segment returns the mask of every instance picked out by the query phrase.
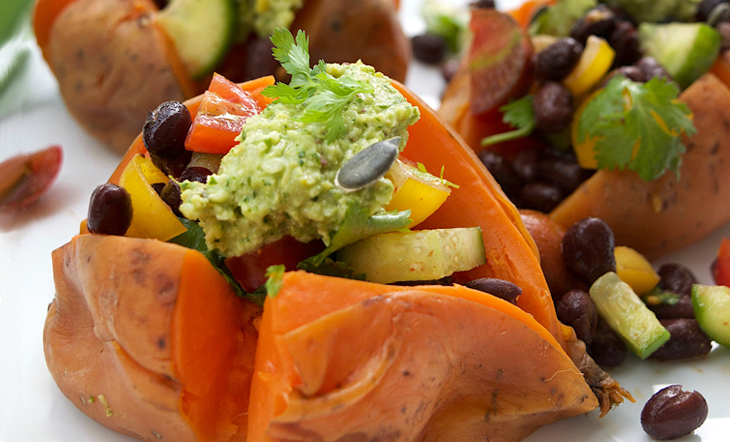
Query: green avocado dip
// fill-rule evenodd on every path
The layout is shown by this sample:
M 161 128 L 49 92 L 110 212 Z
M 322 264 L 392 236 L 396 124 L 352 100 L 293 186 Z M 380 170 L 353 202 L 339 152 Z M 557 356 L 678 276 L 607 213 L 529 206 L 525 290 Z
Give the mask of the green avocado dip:
M 244 43 L 252 31 L 260 37 L 267 37 L 271 35 L 276 28 L 288 28 L 293 22 L 296 14 L 303 4 L 303 0 L 235 0 L 235 4 L 237 9 L 237 39 Z
M 401 137 L 400 150 L 404 147 L 408 136 L 407 127 L 417 121 L 420 113 L 390 83 L 389 79 L 368 66 L 359 62 L 347 65 L 327 64 L 326 72 L 338 80 L 355 80 L 370 86 L 372 92 L 356 93 L 341 109 L 345 129 L 337 138 L 327 137 L 330 126 L 323 122 L 303 122 L 301 117 L 307 103 L 291 104 L 277 101 L 268 106 L 263 112 L 248 119 L 239 138 L 240 143 L 224 156 L 217 174 L 211 175 L 207 183 L 183 182 L 181 212 L 190 219 L 199 221 L 205 232 L 208 247 L 228 256 L 237 256 L 257 249 L 288 234 L 303 242 L 321 238 L 327 246 L 345 221 L 349 208 L 356 207 L 358 211 L 373 215 L 385 212 L 383 207 L 392 197 L 394 191 L 393 182 L 381 177 L 371 186 L 349 193 L 334 184 L 336 174 L 343 164 L 355 154 L 371 144 L 397 136 Z
M 605 2 L 611 6 L 620 8 L 626 11 L 632 18 L 638 22 L 663 22 L 671 20 L 690 22 L 695 16 L 700 0 L 608 0 Z

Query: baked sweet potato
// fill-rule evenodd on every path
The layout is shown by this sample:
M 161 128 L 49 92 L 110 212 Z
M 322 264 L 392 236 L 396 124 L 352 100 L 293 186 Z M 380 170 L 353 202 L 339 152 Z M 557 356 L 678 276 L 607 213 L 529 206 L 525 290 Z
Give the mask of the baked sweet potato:
M 409 143 L 402 156 L 435 171 L 443 165 L 445 178 L 459 183 L 445 203 L 425 222 L 429 228 L 480 226 L 486 233 L 487 264 L 453 277 L 459 282 L 490 275 L 512 281 L 524 289 L 516 305 L 461 286 L 398 287 L 294 272 L 283 275 L 282 289 L 269 296 L 262 309 L 235 296 L 225 280 L 198 251 L 154 240 L 83 234 L 53 253 L 57 296 L 48 313 L 43 342 L 50 371 L 64 394 L 97 422 L 142 439 L 188 441 L 342 440 L 387 437 L 405 440 L 470 440 L 480 437 L 509 441 L 520 440 L 540 426 L 600 407 L 605 411 L 627 394 L 589 359 L 570 331 L 558 322 L 533 243 L 514 208 L 478 160 L 432 110 L 396 81 L 392 83 L 421 113 L 421 119 L 409 128 Z M 602 375 L 585 379 L 574 360 Z M 121 165 L 145 148 L 138 138 Z M 194 115 L 200 100 L 195 99 L 186 103 Z
M 332 441 L 353 440 L 458 441 L 489 440 L 509 442 L 521 440 L 540 426 L 594 409 L 598 403 L 579 370 L 546 330 L 518 307 L 487 294 L 462 287 L 401 287 L 332 278 L 298 272 L 285 274 L 280 291 L 265 302 L 249 411 L 249 439 L 256 441 Z
M 171 41 L 155 20 L 159 9 L 152 0 L 38 0 L 34 14 L 34 25 L 38 43 L 51 69 L 58 80 L 61 92 L 69 110 L 86 130 L 115 151 L 123 153 L 139 131 L 147 113 L 163 101 L 174 100 L 181 101 L 203 92 L 207 86 L 207 80 L 194 81 L 187 72 Z M 313 60 L 325 59 L 331 62 L 353 62 L 360 59 L 396 79 L 403 80 L 410 57 L 410 45 L 398 23 L 395 6 L 392 0 L 325 1 L 309 0 L 298 13 L 291 28 L 302 29 L 310 34 Z M 244 81 L 248 56 L 245 48 L 239 45 L 226 64 L 225 75 L 240 81 Z
M 205 440 L 245 440 L 248 399 L 257 335 L 252 321 L 261 314 L 261 307 L 236 297 L 228 284 L 199 252 L 176 245 L 152 240 L 100 235 L 81 235 L 52 253 L 56 296 L 49 308 L 44 331 L 44 347 L 48 368 L 61 391 L 82 411 L 103 425 L 144 440 L 200 441 Z

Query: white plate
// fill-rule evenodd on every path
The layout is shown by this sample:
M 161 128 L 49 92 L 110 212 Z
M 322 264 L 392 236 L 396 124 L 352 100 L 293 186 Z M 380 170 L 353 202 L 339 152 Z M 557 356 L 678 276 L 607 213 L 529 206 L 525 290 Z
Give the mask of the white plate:
M 85 134 L 70 116 L 59 96 L 53 79 L 35 49 L 31 64 L 8 98 L 22 104 L 12 114 L 0 115 L 0 160 L 20 152 L 30 152 L 58 143 L 64 148 L 65 159 L 59 178 L 45 196 L 34 205 L 18 213 L 0 215 L 0 442 L 128 442 L 132 439 L 109 430 L 86 417 L 59 392 L 46 367 L 42 347 L 42 332 L 47 306 L 54 296 L 50 253 L 77 233 L 79 224 L 85 218 L 89 196 L 95 186 L 105 181 L 120 159 Z M 601 420 L 595 412 L 545 427 L 528 438 L 530 442 L 649 441 L 638 422 L 643 403 L 656 391 L 669 384 L 682 384 L 687 389 L 696 389 L 704 395 L 709 405 L 709 418 L 702 427 L 685 441 L 723 442 L 729 440 L 730 419 L 730 350 L 716 347 L 708 357 L 700 361 L 677 363 L 644 362 L 632 356 L 611 374 L 638 399 L 635 404 L 626 403 Z M 661 260 L 681 262 L 690 266 L 702 283 L 712 283 L 709 268 L 722 236 L 730 236 L 729 224 L 694 246 Z M 443 85 L 437 72 L 416 63 L 410 71 L 407 83 L 431 103 L 436 104 Z M 408 33 L 418 33 L 423 26 L 417 16 L 419 0 L 405 0 L 402 14 Z

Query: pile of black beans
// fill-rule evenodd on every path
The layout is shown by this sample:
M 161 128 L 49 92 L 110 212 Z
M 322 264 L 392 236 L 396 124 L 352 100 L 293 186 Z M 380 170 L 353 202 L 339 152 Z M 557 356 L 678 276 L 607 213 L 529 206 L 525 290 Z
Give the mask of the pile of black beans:
M 152 186 L 164 202 L 168 204 L 176 215 L 182 217 L 179 207 L 182 202 L 179 181 L 196 181 L 204 183 L 212 173 L 208 168 L 194 166 L 187 167 L 193 154 L 184 147 L 186 137 L 192 124 L 192 118 L 186 106 L 180 102 L 171 101 L 160 104 L 155 110 L 149 112 L 143 128 L 143 142 L 154 164 L 166 174 L 173 177 L 166 183 L 157 183 Z M 99 234 L 124 235 L 132 222 L 132 210 L 131 197 L 127 190 L 115 184 L 107 183 L 97 187 L 92 194 L 88 211 L 87 226 L 90 232 Z
M 661 278 L 657 289 L 665 296 L 646 296 L 644 301 L 670 333 L 672 338 L 649 357 L 658 360 L 677 360 L 698 358 L 707 355 L 711 349 L 711 341 L 702 331 L 695 319 L 690 296 L 691 286 L 698 281 L 688 268 L 679 264 L 663 264 L 657 272 Z M 587 218 L 574 224 L 565 234 L 562 245 L 563 258 L 570 273 L 588 286 L 605 273 L 617 269 L 614 255 L 615 241 L 610 227 L 603 221 L 597 218 Z M 619 338 L 598 315 L 590 296 L 584 290 L 572 290 L 560 296 L 555 305 L 559 320 L 575 329 L 578 338 L 585 342 L 589 353 L 599 365 L 610 367 L 619 365 L 626 358 L 626 347 Z

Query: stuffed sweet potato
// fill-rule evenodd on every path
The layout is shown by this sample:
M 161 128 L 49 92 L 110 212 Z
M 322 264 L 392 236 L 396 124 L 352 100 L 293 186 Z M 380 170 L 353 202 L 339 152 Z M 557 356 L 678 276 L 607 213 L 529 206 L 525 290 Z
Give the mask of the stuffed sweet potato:
M 499 88 L 505 95 L 485 104 L 485 97 L 475 92 L 475 77 L 501 75 L 497 65 L 477 70 L 478 61 L 495 49 L 477 38 L 488 31 L 492 21 L 510 22 L 509 16 L 492 11 L 474 11 L 472 25 L 477 31 L 474 47 L 445 93 L 440 113 L 494 171 L 499 167 L 498 180 L 517 206 L 545 211 L 566 228 L 581 219 L 591 216 L 603 218 L 615 233 L 617 244 L 630 246 L 652 259 L 688 246 L 730 220 L 730 213 L 722 202 L 730 185 L 724 172 L 728 147 L 724 137 L 729 119 L 730 91 L 713 73 L 727 72 L 721 56 L 704 76 L 717 56 L 720 41 L 716 31 L 703 23 L 639 24 L 638 28 L 604 6 L 593 8 L 577 21 L 559 16 L 566 1 L 527 3 L 549 5 L 550 9 L 533 28 L 549 34 L 517 39 L 537 51 L 537 55 L 524 54 L 523 63 L 505 74 L 516 78 L 530 70 L 534 82 L 530 89 Z M 697 34 L 697 49 L 689 53 L 688 62 L 697 68 L 692 73 L 673 65 L 669 68 L 676 84 L 661 64 L 646 55 L 663 56 L 661 41 L 674 26 L 681 26 Z M 518 33 L 530 18 L 523 16 L 536 8 L 524 8 L 511 14 L 519 20 L 505 26 Z M 623 90 L 628 98 L 625 105 L 609 98 Z M 550 25 L 564 22 L 571 24 L 562 34 Z M 626 45 L 618 43 L 618 32 L 626 36 Z M 594 26 L 599 16 L 605 29 Z M 645 111 L 645 119 L 636 116 Z
M 234 19 L 245 13 L 233 8 L 254 7 L 253 2 L 233 2 L 229 0 L 215 0 L 209 7 L 216 4 L 229 8 L 219 19 L 226 22 L 212 25 L 215 32 L 227 25 L 232 30 L 212 47 L 203 48 L 202 54 L 221 53 L 207 61 L 203 67 L 191 63 L 184 54 L 188 46 L 197 39 L 205 41 L 205 36 L 186 35 L 183 41 L 170 34 L 170 27 L 159 24 L 162 13 L 181 2 L 156 2 L 152 0 L 38 0 L 34 15 L 34 26 L 38 43 L 48 64 L 59 82 L 60 89 L 69 110 L 87 131 L 118 153 L 124 152 L 139 131 L 147 113 L 166 100 L 180 101 L 202 93 L 213 70 L 217 69 L 233 80 L 242 81 L 274 73 L 275 63 L 271 58 L 268 37 L 252 32 L 250 37 L 242 36 L 246 23 L 234 23 Z M 304 29 L 312 34 L 311 46 L 317 57 L 340 62 L 363 60 L 374 65 L 393 78 L 403 80 L 410 57 L 410 47 L 397 20 L 395 6 L 391 0 L 377 0 L 338 2 L 313 0 L 305 2 L 277 2 L 291 6 L 296 15 L 290 25 L 294 29 Z M 182 29 L 195 29 L 194 23 L 198 14 L 194 13 L 183 17 Z M 276 2 L 259 1 L 255 8 L 273 9 Z
M 344 129 L 328 140 L 328 133 L 339 131 L 329 120 L 301 121 L 306 105 L 321 89 L 300 103 L 273 102 L 257 109 L 272 89 L 261 90 L 261 80 L 221 89 L 221 79 L 215 80 L 206 94 L 185 104 L 194 117 L 207 113 L 215 90 L 232 100 L 250 97 L 238 144 L 220 159 L 215 173 L 196 183 L 183 178 L 197 166 L 189 166 L 178 180 L 169 180 L 158 196 L 152 187 L 160 173 L 152 161 L 160 152 L 153 141 L 148 151 L 138 136 L 107 186 L 133 195 L 129 225 L 160 223 L 163 218 L 134 220 L 140 204 L 167 205 L 168 216 L 176 209 L 193 219 L 179 218 L 185 232 L 164 243 L 159 229 L 145 239 L 133 238 L 150 229 L 127 230 L 126 236 L 107 236 L 93 197 L 85 232 L 54 253 L 57 298 L 50 310 L 44 337 L 49 367 L 61 390 L 82 410 L 101 423 L 140 438 L 208 441 L 327 440 L 382 437 L 411 440 L 494 438 L 507 441 L 521 440 L 540 426 L 600 407 L 604 412 L 629 395 L 588 359 L 571 330 L 558 322 L 534 246 L 516 211 L 478 160 L 432 110 L 401 85 L 359 64 L 298 67 L 297 75 L 312 75 L 310 87 L 356 88 L 359 92 L 341 100 Z M 397 268 L 408 287 L 354 280 L 365 277 L 341 251 L 376 238 L 392 245 L 361 249 Z M 454 271 L 453 262 L 466 260 L 450 241 L 437 243 L 424 262 L 446 256 L 445 270 L 427 282 L 409 276 L 435 273 L 416 264 L 432 243 L 414 239 L 420 232 L 441 239 L 469 232 L 460 245 L 483 257 Z M 346 170 L 366 154 L 378 164 L 383 151 L 396 153 L 385 176 L 369 180 L 362 189 L 350 189 Z M 244 193 L 256 184 L 257 175 L 232 173 L 241 158 L 266 175 L 260 180 L 269 191 L 234 200 L 245 204 L 226 216 L 228 196 L 219 184 Z M 454 284 L 494 277 L 521 290 L 515 305 L 488 292 Z M 353 208 L 332 234 L 311 202 L 325 206 L 333 194 L 341 198 L 328 213 L 335 218 L 340 208 Z M 311 219 L 296 219 L 291 204 L 298 199 L 287 178 L 308 191 L 302 200 Z M 311 247 L 305 227 L 317 217 L 324 244 L 291 262 Z M 374 185 L 393 193 L 388 209 L 363 210 L 370 198 L 379 198 Z M 411 223 L 409 208 L 431 207 L 418 232 L 398 231 Z M 276 35 L 277 46 L 293 53 L 302 49 L 303 36 Z M 253 292 L 247 288 L 262 261 L 269 264 L 266 283 Z M 263 199 L 275 196 L 263 221 L 249 227 Z M 73 356 L 103 352 L 85 373 L 80 367 L 90 364 Z M 402 169 L 411 170 L 406 183 L 390 188 Z M 177 184 L 182 190 L 177 205 L 165 195 Z M 395 150 L 394 133 L 407 140 L 405 150 Z M 279 85 L 272 88 L 280 96 L 296 89 Z M 405 243 L 409 251 L 396 261 L 392 257 Z M 221 143 L 222 137 L 208 133 L 208 143 Z M 238 228 L 234 245 L 224 233 Z M 279 206 L 289 211 L 276 226 Z M 282 161 L 292 152 L 294 160 L 282 169 Z M 257 305 L 262 292 L 267 293 L 262 310 Z M 295 149 L 276 151 L 293 140 Z M 257 234 L 249 239 L 241 224 Z M 442 169 L 440 179 L 426 171 Z M 261 131 L 276 123 L 281 130 Z M 203 124 L 195 118 L 189 131 Z M 434 203 L 431 195 L 448 195 Z M 270 151 L 278 154 L 260 164 Z M 308 271 L 285 272 L 298 266 Z

